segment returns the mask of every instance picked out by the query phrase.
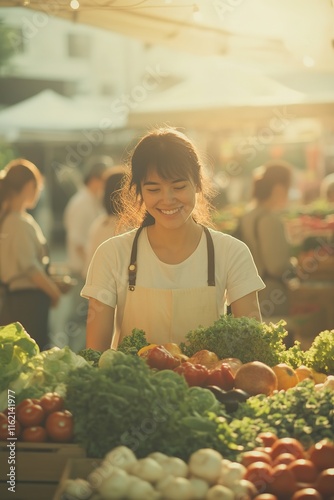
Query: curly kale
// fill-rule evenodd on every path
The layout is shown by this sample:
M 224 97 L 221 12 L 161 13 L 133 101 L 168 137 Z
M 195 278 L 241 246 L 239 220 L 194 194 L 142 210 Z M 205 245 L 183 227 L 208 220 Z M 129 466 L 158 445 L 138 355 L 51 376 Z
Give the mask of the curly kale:
M 117 350 L 122 352 L 128 354 L 136 355 L 141 348 L 149 345 L 146 339 L 144 331 L 136 328 L 132 330 L 131 335 L 125 336 L 118 346 Z
M 322 372 L 328 374 L 326 375 L 334 374 L 334 330 L 326 330 L 321 332 L 317 335 L 313 341 L 311 346 L 307 352 L 306 350 L 306 364 L 313 369 L 318 372 Z
M 220 359 L 231 357 L 238 358 L 244 363 L 250 362 L 255 360 L 260 361 L 270 366 L 273 366 L 281 362 L 281 355 L 287 349 L 282 339 L 288 334 L 284 327 L 285 322 L 281 321 L 276 324 L 268 324 L 262 323 L 253 318 L 243 317 L 239 318 L 235 318 L 231 315 L 226 315 L 220 317 L 213 325 L 207 328 L 201 327 L 189 332 L 186 336 L 186 343 L 181 343 L 180 347 L 185 355 L 191 356 L 198 351 L 206 349 L 215 353 Z
M 103 352 L 89 348 L 86 349 L 83 349 L 78 352 L 79 355 L 83 357 L 86 361 L 90 363 L 92 366 L 97 367 L 98 365 L 99 360 Z

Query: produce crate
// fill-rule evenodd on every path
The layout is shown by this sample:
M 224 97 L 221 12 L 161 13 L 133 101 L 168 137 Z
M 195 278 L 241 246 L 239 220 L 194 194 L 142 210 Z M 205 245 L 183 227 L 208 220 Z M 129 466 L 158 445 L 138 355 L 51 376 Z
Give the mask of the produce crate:
M 99 466 L 102 460 L 101 459 L 79 458 L 71 458 L 67 460 L 67 461 L 59 482 L 58 486 L 53 497 L 53 500 L 62 500 L 62 495 L 64 487 L 66 480 L 79 478 L 86 479 L 90 472 L 91 472 L 98 466 Z M 99 500 L 100 496 L 96 495 L 90 500 Z
M 68 458 L 75 457 L 85 457 L 86 454 L 84 449 L 75 444 L 39 443 L 29 443 L 15 442 L 15 453 L 13 456 L 15 460 L 15 494 L 8 490 L 8 484 L 6 483 L 10 469 L 10 451 L 8 447 L 8 442 L 0 442 L 0 496 L 1 500 L 13 499 L 18 500 L 47 500 L 51 499 L 56 489 L 61 475 Z

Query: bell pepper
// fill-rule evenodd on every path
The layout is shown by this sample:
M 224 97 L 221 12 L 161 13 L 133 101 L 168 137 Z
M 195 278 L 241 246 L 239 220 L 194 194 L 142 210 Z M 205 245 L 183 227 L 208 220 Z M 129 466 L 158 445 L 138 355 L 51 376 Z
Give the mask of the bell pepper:
M 158 345 L 154 347 L 143 352 L 139 356 L 144 359 L 145 359 L 147 363 L 151 368 L 155 368 L 159 370 L 168 369 L 173 369 L 179 365 L 180 361 L 176 358 L 166 349 L 162 345 Z
M 222 363 L 221 366 L 210 370 L 206 381 L 206 385 L 213 385 L 218 387 L 223 390 L 227 391 L 231 390 L 234 386 L 234 377 L 231 369 L 228 364 Z
M 193 364 L 189 362 L 184 362 L 173 370 L 183 376 L 186 380 L 189 386 L 198 386 L 202 387 L 205 385 L 207 377 L 208 377 L 209 371 L 206 367 L 200 364 Z

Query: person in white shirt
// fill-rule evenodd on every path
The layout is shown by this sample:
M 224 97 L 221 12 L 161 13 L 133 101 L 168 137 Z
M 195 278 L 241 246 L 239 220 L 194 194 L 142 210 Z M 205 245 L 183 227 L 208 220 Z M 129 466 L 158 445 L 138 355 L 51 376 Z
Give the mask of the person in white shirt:
M 98 350 L 106 350 L 111 346 L 117 348 L 118 343 L 135 328 L 144 329 L 149 343 L 177 342 L 184 341 L 186 333 L 200 325 L 207 327 L 225 312 L 226 303 L 231 304 L 233 316 L 248 316 L 260 319 L 257 291 L 264 287 L 247 245 L 228 235 L 206 227 L 210 222 L 210 212 L 206 196 L 206 186 L 202 164 L 193 144 L 186 136 L 173 128 L 163 128 L 152 131 L 139 141 L 132 155 L 127 185 L 122 190 L 122 220 L 126 226 L 139 228 L 114 237 L 100 245 L 91 261 L 82 295 L 90 300 L 86 329 L 87 335 L 86 346 Z
M 104 175 L 108 168 L 112 166 L 112 159 L 108 157 L 101 157 L 103 158 L 92 159 L 85 169 L 85 173 L 83 179 L 83 184 L 72 197 L 65 208 L 64 215 L 64 225 L 66 233 L 66 241 L 67 263 L 71 276 L 75 279 L 77 284 L 69 292 L 67 301 L 68 311 L 65 315 L 62 328 L 68 344 L 75 353 L 85 347 L 87 307 L 87 301 L 83 300 L 80 294 L 86 275 L 86 259 L 85 248 L 87 241 L 89 230 L 92 224 L 100 215 L 106 213 L 102 204 L 102 200 L 104 189 Z
M 20 322 L 31 337 L 35 339 L 41 350 L 49 348 L 48 328 L 49 308 L 57 306 L 62 293 L 47 273 L 49 258 L 46 239 L 40 227 L 32 216 L 27 211 L 36 207 L 43 184 L 43 178 L 38 168 L 30 161 L 18 158 L 10 162 L 0 173 L 0 226 L 0 280 L 6 288 L 5 298 L 1 308 L 0 319 L 0 325 L 16 322 Z
M 119 217 L 117 211 L 117 206 L 115 197 L 120 190 L 125 177 L 124 169 L 113 167 L 105 179 L 105 187 L 103 199 L 103 204 L 105 212 L 96 218 L 89 229 L 87 238 L 85 256 L 86 260 L 86 264 L 85 268 L 87 272 L 91 260 L 98 246 L 105 241 L 116 234 L 117 230 Z

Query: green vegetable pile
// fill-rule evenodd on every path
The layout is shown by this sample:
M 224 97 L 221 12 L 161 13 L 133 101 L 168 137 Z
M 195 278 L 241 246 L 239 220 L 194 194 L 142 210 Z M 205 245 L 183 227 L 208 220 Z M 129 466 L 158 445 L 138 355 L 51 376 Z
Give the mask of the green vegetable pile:
M 319 333 L 313 341 L 311 346 L 307 352 L 306 350 L 306 359 L 305 364 L 312 368 L 316 371 L 334 375 L 334 330 L 326 330 Z
M 258 395 L 250 398 L 244 403 L 239 405 L 238 409 L 233 416 L 234 420 L 229 423 L 231 428 L 235 433 L 238 444 L 245 444 L 245 435 L 249 441 L 253 433 L 253 441 L 259 431 L 272 431 L 280 437 L 293 437 L 299 440 L 306 450 L 313 444 L 325 438 L 334 439 L 334 392 L 331 388 L 314 391 L 314 384 L 311 380 L 305 379 L 296 386 L 285 391 L 279 391 L 269 397 Z
M 244 363 L 256 360 L 271 366 L 278 364 L 281 360 L 282 353 L 287 349 L 282 339 L 288 334 L 284 327 L 285 323 L 283 320 L 276 324 L 269 324 L 261 323 L 253 318 L 241 317 L 243 318 L 235 318 L 231 315 L 223 315 L 213 325 L 207 328 L 201 327 L 191 331 L 186 336 L 186 342 L 181 344 L 180 346 L 185 355 L 191 356 L 198 351 L 206 349 L 215 353 L 220 359 L 231 357 L 238 358 Z
M 79 368 L 71 372 L 67 381 L 66 406 L 74 415 L 74 425 L 75 441 L 86 449 L 89 457 L 102 457 L 113 448 L 119 445 L 129 446 L 138 457 L 143 457 L 152 452 L 157 451 L 187 459 L 193 451 L 207 445 L 209 435 L 215 435 L 217 424 L 206 417 L 209 411 L 219 414 L 219 404 L 209 390 L 197 387 L 189 388 L 183 377 L 170 370 L 154 371 L 141 358 L 110 349 L 101 356 L 99 368 L 95 369 L 90 366 Z
M 149 345 L 146 339 L 144 331 L 136 328 L 133 329 L 131 334 L 123 338 L 123 340 L 118 344 L 117 350 L 126 354 L 131 354 L 136 355 L 139 350 L 143 347 Z
M 16 404 L 26 398 L 39 398 L 45 393 L 51 391 L 56 391 L 61 395 L 65 395 L 67 377 L 68 373 L 74 368 L 89 364 L 82 357 L 76 354 L 67 346 L 61 349 L 54 347 L 41 353 L 38 346 L 25 330 L 20 323 L 13 323 L 4 327 L 0 327 L 0 411 L 4 410 L 7 406 L 8 398 L 8 389 L 14 390 L 16 397 Z

